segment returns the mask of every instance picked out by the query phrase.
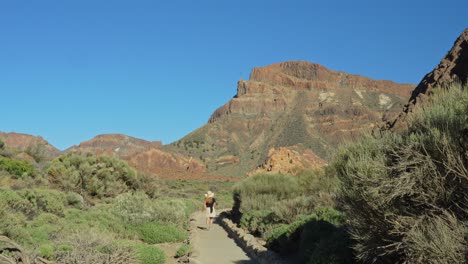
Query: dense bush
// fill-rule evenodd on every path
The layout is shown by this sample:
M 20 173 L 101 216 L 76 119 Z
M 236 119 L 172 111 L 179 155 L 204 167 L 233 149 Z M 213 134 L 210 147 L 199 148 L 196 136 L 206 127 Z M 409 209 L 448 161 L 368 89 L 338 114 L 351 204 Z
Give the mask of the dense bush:
M 158 243 L 173 242 L 180 242 L 184 240 L 187 236 L 186 232 L 183 231 L 179 228 L 173 225 L 167 224 L 163 224 L 155 222 L 150 222 L 137 226 L 136 229 L 139 235 L 140 239 L 145 242 L 154 244 Z
M 295 196 L 299 188 L 297 183 L 292 177 L 279 174 L 259 174 L 249 178 L 236 184 L 233 189 L 234 211 L 244 213 L 256 210 L 267 210 L 271 208 L 276 201 L 289 198 Z
M 242 227 L 246 229 L 252 234 L 258 236 L 263 236 L 269 231 L 277 225 L 279 221 L 275 216 L 271 210 L 253 210 L 255 211 L 250 211 L 243 213 L 239 223 Z
M 33 166 L 29 163 L 28 162 L 4 157 L 0 156 L 0 170 L 4 170 L 11 174 L 15 179 L 23 178 L 29 176 L 33 176 L 37 173 L 36 172 Z
M 63 190 L 99 197 L 114 197 L 121 193 L 131 190 L 135 190 L 139 188 L 141 184 L 141 178 L 134 169 L 130 168 L 124 161 L 112 157 L 104 156 L 95 156 L 91 154 L 82 155 L 75 153 L 70 153 L 53 160 L 47 171 L 49 181 Z
M 359 261 L 374 263 L 468 263 L 468 88 L 453 87 L 449 90 L 434 94 L 426 103 L 418 108 L 411 114 L 407 130 L 399 134 L 384 132 L 378 135 L 368 136 L 361 141 L 343 148 L 336 157 L 334 165 L 343 184 L 341 195 L 342 203 L 350 222 L 352 236 L 356 240 L 355 251 Z
M 47 212 L 59 215 L 62 215 L 65 207 L 67 203 L 65 198 L 65 194 L 61 192 L 53 190 L 37 189 L 27 189 L 16 191 L 5 189 L 0 189 L 0 202 L 5 208 L 5 212 L 16 213 L 22 213 L 27 217 L 32 218 L 40 212 Z
M 65 237 L 57 239 L 59 242 L 57 246 L 52 249 L 54 258 L 56 259 L 58 263 L 71 263 L 84 264 L 88 263 L 105 264 L 124 263 L 133 264 L 140 263 L 138 254 L 140 252 L 136 252 L 129 247 L 117 245 L 115 242 L 115 238 L 107 233 L 104 233 L 97 229 L 86 229 L 71 234 Z M 160 262 L 145 262 L 148 263 L 162 263 Z
M 164 252 L 160 249 L 151 245 L 147 245 L 141 244 L 134 247 L 134 251 L 135 251 L 140 264 L 164 264 L 166 259 Z
M 295 177 L 287 175 L 275 174 L 262 174 L 256 175 L 236 184 L 233 189 L 234 203 L 233 210 L 240 224 L 254 234 L 264 236 L 266 233 L 280 224 L 288 224 L 296 221 L 298 217 L 312 213 L 316 207 L 332 207 L 334 204 L 333 196 L 338 187 L 338 181 L 333 171 L 329 168 L 304 171 Z
M 178 248 L 176 252 L 175 257 L 178 258 L 188 255 L 191 250 L 192 249 L 190 244 L 184 244 L 182 245 Z
M 301 233 L 307 225 L 311 223 L 321 222 L 325 223 L 321 226 L 328 226 L 337 227 L 342 225 L 344 221 L 344 216 L 339 212 L 330 208 L 318 208 L 308 215 L 302 217 L 293 223 L 282 225 L 272 230 L 267 237 L 267 245 L 271 248 L 279 252 L 286 254 L 297 251 L 301 239 L 307 239 L 306 237 L 302 237 Z M 323 228 L 317 228 L 318 231 Z
M 126 193 L 117 197 L 113 211 L 116 215 L 120 217 L 126 222 L 133 225 L 136 225 L 155 221 L 167 223 L 172 223 L 180 225 L 184 223 L 189 215 L 186 215 L 187 210 L 186 205 L 181 199 L 150 199 L 144 192 L 137 192 L 135 193 Z

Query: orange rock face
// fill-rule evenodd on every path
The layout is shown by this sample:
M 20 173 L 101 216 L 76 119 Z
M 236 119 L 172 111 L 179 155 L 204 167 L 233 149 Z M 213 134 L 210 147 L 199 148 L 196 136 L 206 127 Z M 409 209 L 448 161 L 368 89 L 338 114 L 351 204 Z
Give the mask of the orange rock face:
M 244 175 L 265 162 L 271 148 L 290 147 L 299 145 L 304 149 L 308 149 L 322 159 L 327 160 L 334 149 L 345 140 L 353 140 L 367 130 L 377 127 L 383 121 L 392 119 L 400 112 L 414 86 L 409 84 L 399 84 L 389 81 L 373 80 L 362 76 L 333 71 L 319 65 L 301 61 L 295 61 L 275 64 L 260 68 L 253 69 L 249 80 L 240 80 L 237 85 L 237 93 L 235 97 L 214 112 L 206 125 L 188 135 L 167 149 L 200 158 L 208 167 L 209 172 L 231 175 Z M 223 157 L 229 157 L 230 162 L 219 162 Z
M 300 150 L 296 147 L 281 147 L 278 149 L 271 148 L 268 153 L 268 155 L 264 163 L 259 166 L 247 175 L 251 176 L 260 173 L 274 173 L 289 174 L 294 175 L 302 170 L 306 169 L 306 168 L 310 169 L 319 168 L 327 164 L 327 162 L 319 157 L 309 149 L 304 150 Z

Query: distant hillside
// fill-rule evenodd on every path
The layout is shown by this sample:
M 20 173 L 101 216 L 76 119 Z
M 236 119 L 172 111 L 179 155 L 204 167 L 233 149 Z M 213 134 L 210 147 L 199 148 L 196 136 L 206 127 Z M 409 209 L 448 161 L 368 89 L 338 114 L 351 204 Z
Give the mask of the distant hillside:
M 168 151 L 174 151 L 197 159 L 206 164 L 208 172 L 226 175 L 243 175 L 259 166 L 265 166 L 271 148 L 287 147 L 294 146 L 295 152 L 311 151 L 321 159 L 327 160 L 336 146 L 344 140 L 357 138 L 364 130 L 372 128 L 382 121 L 394 118 L 407 100 L 414 85 L 406 84 L 399 84 L 389 81 L 379 81 L 360 76 L 330 70 L 320 65 L 299 61 L 281 63 L 253 69 L 249 81 L 239 80 L 237 87 L 237 93 L 234 98 L 213 113 L 207 124 L 174 143 L 162 148 Z
M 38 162 L 44 160 L 49 160 L 61 154 L 61 151 L 56 148 L 50 144 L 40 136 L 34 136 L 26 134 L 12 132 L 10 133 L 0 132 L 0 137 L 5 144 L 13 153 L 16 157 L 20 159 Z
M 205 166 L 194 159 L 177 153 L 168 153 L 161 150 L 162 143 L 159 141 L 148 141 L 119 134 L 106 134 L 99 135 L 92 139 L 81 143 L 66 150 L 66 152 L 78 151 L 83 153 L 90 152 L 99 155 L 107 155 L 117 157 L 128 162 L 129 165 L 141 172 L 149 175 L 153 175 L 165 178 L 178 178 L 199 177 L 205 170 Z
M 71 147 L 64 152 L 74 151 L 89 152 L 99 155 L 104 154 L 111 156 L 116 156 L 120 158 L 128 158 L 140 152 L 148 150 L 152 148 L 159 148 L 163 145 L 160 141 L 156 141 L 152 142 L 120 134 L 102 134 L 104 135 L 99 135 L 90 140 L 83 142 L 76 146 L 76 145 Z

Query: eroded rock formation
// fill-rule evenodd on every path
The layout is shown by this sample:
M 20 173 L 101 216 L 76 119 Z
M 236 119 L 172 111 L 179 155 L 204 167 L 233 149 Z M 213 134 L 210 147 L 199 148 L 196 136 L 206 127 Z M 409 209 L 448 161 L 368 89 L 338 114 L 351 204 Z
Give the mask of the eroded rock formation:
M 453 83 L 458 82 L 464 84 L 468 82 L 468 27 L 462 33 L 456 40 L 453 46 L 435 69 L 426 75 L 412 92 L 409 101 L 405 106 L 402 113 L 398 117 L 387 123 L 387 128 L 397 128 L 404 127 L 404 121 L 407 114 L 411 112 L 416 105 L 424 100 L 426 96 L 430 94 L 432 90 L 440 88 L 444 89 L 448 88 Z
M 210 172 L 228 175 L 244 175 L 263 163 L 268 156 L 268 152 L 271 148 L 290 147 L 294 146 L 300 149 L 308 149 L 323 160 L 327 160 L 338 145 L 345 140 L 351 140 L 361 135 L 363 131 L 376 127 L 384 120 L 390 120 L 399 113 L 414 86 L 409 84 L 399 84 L 389 81 L 373 80 L 362 76 L 333 71 L 320 65 L 301 61 L 295 61 L 275 64 L 253 69 L 249 80 L 239 80 L 237 87 L 237 92 L 233 99 L 215 111 L 204 126 L 171 145 L 168 149 L 196 157 L 207 165 Z

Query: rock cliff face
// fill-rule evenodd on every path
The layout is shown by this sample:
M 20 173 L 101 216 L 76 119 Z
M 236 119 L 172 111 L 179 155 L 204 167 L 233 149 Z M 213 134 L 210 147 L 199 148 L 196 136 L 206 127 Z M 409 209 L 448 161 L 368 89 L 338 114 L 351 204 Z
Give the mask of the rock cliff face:
M 8 148 L 12 150 L 16 155 L 18 159 L 27 160 L 33 162 L 37 162 L 43 160 L 49 160 L 61 154 L 61 151 L 56 148 L 50 144 L 40 136 L 34 136 L 26 134 L 18 133 L 13 132 L 11 133 L 0 132 L 0 137 Z
M 378 122 L 392 118 L 399 112 L 414 86 L 406 84 L 399 84 L 389 81 L 379 81 L 360 76 L 330 70 L 320 65 L 298 61 L 270 65 L 265 67 L 253 69 L 249 81 L 239 80 L 237 87 L 237 93 L 234 98 L 214 112 L 206 125 L 188 135 L 179 141 L 165 148 L 196 157 L 207 165 L 209 171 L 229 175 L 243 175 L 265 162 L 271 148 L 289 147 L 293 146 L 302 151 L 307 149 L 326 161 L 339 143 L 359 136 L 363 131 L 376 126 Z
M 115 156 L 128 162 L 128 164 L 143 173 L 156 176 L 163 178 L 178 178 L 199 177 L 205 170 L 205 166 L 196 160 L 178 153 L 171 154 L 161 150 L 162 143 L 158 141 L 153 142 L 135 138 L 129 136 L 118 134 L 107 134 L 97 136 L 91 140 L 83 142 L 76 146 L 70 148 L 65 152 L 75 151 L 84 153 L 89 152 L 99 155 Z
M 424 76 L 424 77 L 414 90 L 412 91 L 411 96 L 402 113 L 396 118 L 390 122 L 387 123 L 387 128 L 397 128 L 404 127 L 404 121 L 406 116 L 419 102 L 423 101 L 426 96 L 430 94 L 433 89 L 444 88 L 448 88 L 449 85 L 455 82 L 459 82 L 463 84 L 467 83 L 468 79 L 468 28 L 463 31 L 463 32 L 456 40 L 452 48 L 451 49 L 434 70 Z

